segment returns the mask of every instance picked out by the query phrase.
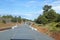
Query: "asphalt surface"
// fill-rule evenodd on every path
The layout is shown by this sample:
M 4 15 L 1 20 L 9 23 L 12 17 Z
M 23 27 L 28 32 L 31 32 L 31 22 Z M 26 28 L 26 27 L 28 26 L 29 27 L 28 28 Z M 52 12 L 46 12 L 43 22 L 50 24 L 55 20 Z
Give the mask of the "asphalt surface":
M 0 32 L 0 40 L 55 40 L 53 38 L 49 37 L 49 36 L 39 32 L 36 30 L 32 29 L 30 25 L 26 24 L 22 24 L 21 26 L 17 26 L 16 28 L 3 31 Z

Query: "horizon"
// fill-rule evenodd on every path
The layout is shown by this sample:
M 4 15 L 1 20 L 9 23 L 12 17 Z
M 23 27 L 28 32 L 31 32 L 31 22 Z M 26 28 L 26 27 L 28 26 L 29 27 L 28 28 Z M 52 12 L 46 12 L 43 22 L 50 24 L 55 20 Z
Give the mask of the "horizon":
M 37 18 L 41 13 L 42 15 L 43 10 L 43 6 L 46 5 L 51 5 L 52 6 L 52 10 L 53 9 L 58 13 L 60 13 L 60 7 L 59 3 L 60 5 L 60 0 L 0 0 L 0 15 L 8 15 L 17 16 L 21 16 L 23 18 L 30 19 L 28 20 L 33 20 Z

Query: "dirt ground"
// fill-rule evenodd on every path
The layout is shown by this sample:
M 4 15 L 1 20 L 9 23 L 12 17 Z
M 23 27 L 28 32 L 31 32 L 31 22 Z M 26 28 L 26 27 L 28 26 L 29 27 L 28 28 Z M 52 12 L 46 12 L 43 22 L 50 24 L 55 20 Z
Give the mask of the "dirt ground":
M 17 24 L 15 23 L 11 23 L 3 24 L 5 23 L 0 23 L 0 31 L 4 30 L 9 29 L 13 26 Z
M 56 40 L 60 40 L 60 32 L 56 33 L 58 32 L 51 32 L 47 29 L 49 28 L 45 28 L 40 26 L 32 25 L 32 27 L 37 28 L 38 31 L 48 35 L 52 37 Z

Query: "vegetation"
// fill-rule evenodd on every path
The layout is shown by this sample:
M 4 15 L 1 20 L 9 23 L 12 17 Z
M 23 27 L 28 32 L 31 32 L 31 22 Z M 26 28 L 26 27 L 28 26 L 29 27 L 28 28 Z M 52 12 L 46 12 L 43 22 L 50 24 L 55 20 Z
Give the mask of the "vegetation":
M 59 30 L 60 32 L 59 27 L 60 29 L 60 16 L 59 18 L 60 14 L 58 12 L 57 14 L 53 8 L 52 10 L 52 6 L 48 5 L 45 5 L 43 8 L 43 14 L 38 16 L 37 20 L 36 18 L 35 21 L 36 23 L 46 25 L 50 26 L 49 27 L 50 30 L 55 30 L 53 31 Z M 50 25 L 48 25 L 48 24 L 49 24 Z
M 24 18 L 21 18 L 21 16 L 16 17 L 18 16 L 6 15 L 4 15 L 0 17 L 0 24 L 1 22 L 4 23 L 10 23 L 8 22 L 18 23 L 16 22 L 21 23 L 23 20 L 23 22 L 28 21 L 32 21 Z
M 14 16 L 16 17 L 14 17 L 10 15 L 4 15 L 0 17 L 1 18 L 0 21 L 1 19 L 3 23 L 15 22 L 21 23 L 21 17 L 20 16 L 18 17 Z
M 1 21 L 4 23 L 6 23 L 6 21 L 4 20 Z

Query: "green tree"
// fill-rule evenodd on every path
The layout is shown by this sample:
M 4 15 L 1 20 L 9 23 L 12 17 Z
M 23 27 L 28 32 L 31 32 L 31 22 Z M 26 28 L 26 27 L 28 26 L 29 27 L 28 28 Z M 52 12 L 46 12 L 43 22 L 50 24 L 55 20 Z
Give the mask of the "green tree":
M 20 24 L 21 22 L 21 18 L 20 15 L 17 19 Z
M 6 21 L 4 20 L 1 21 L 6 24 Z
M 36 23 L 43 24 L 45 24 L 49 21 L 43 16 L 39 16 L 37 20 L 36 19 Z
M 2 18 L 13 18 L 13 16 L 9 15 L 3 15 Z
M 17 22 L 17 17 L 15 17 L 17 16 L 13 17 L 11 21 L 13 22 Z
M 13 17 L 11 21 L 13 22 L 17 22 L 21 23 L 21 17 L 20 16 L 18 17 L 14 16 L 16 17 Z
M 60 14 L 57 14 L 57 18 L 56 22 L 60 22 Z
M 51 9 L 43 15 L 45 15 L 45 16 L 48 20 L 48 22 L 51 22 L 56 21 L 57 17 L 57 13 L 52 9 Z
M 43 10 L 43 14 L 39 16 L 36 20 L 37 23 L 41 23 L 44 24 L 52 22 L 55 22 L 57 20 L 57 16 L 58 16 L 56 12 L 52 9 L 51 10 L 52 6 L 46 5 L 43 7 L 44 12 Z
M 52 6 L 46 5 L 43 7 L 44 12 L 50 11 L 48 10 L 51 9 Z

